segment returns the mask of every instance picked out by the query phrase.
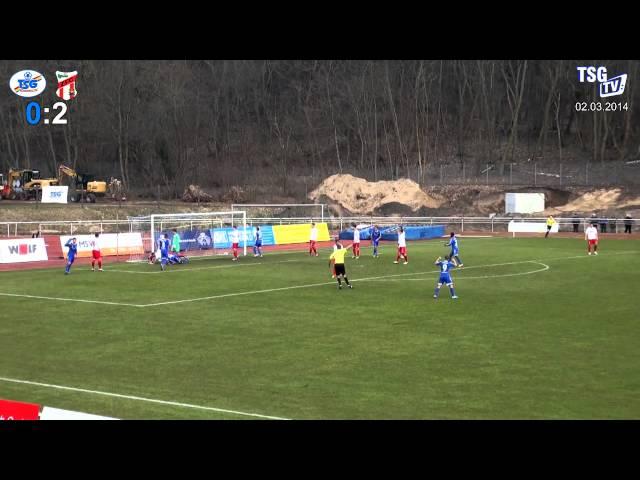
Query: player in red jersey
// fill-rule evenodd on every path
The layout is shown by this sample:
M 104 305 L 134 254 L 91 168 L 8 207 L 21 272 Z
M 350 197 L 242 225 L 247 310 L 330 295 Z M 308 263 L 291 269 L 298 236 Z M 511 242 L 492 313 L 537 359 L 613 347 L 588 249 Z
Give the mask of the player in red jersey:
M 593 254 L 598 255 L 597 248 L 598 250 L 598 231 L 596 227 L 595 223 L 588 227 L 585 231 L 585 239 L 587 242 L 587 247 L 588 255 L 592 255 L 592 247 L 593 249 Z
M 318 237 L 318 230 L 315 223 L 311 223 L 311 227 L 309 241 L 309 255 L 312 256 L 317 256 L 319 255 L 317 251 L 316 245 Z
M 404 265 L 408 264 L 408 257 L 406 247 L 406 233 L 401 225 L 398 234 L 398 251 L 396 261 L 393 263 L 398 264 L 400 259 L 404 257 Z
M 99 233 L 95 233 L 94 243 L 92 250 L 92 259 L 91 263 L 92 267 L 92 271 L 95 271 L 95 264 L 97 261 L 99 271 L 103 271 L 102 266 L 102 261 L 100 245 Z

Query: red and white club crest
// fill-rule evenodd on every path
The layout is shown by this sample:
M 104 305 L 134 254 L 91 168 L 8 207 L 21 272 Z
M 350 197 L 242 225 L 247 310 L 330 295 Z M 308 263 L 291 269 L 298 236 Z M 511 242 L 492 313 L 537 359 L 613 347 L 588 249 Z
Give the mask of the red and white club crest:
M 64 72 L 56 71 L 56 75 L 58 82 L 56 93 L 57 96 L 67 101 L 76 97 L 77 93 L 76 84 L 78 72 L 77 71 L 71 72 Z

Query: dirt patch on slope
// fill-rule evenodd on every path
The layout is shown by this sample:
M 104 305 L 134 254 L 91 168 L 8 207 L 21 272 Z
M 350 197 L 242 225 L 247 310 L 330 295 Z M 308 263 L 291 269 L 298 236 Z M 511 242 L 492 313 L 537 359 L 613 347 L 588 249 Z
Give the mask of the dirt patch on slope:
M 640 208 L 640 196 L 628 192 L 624 192 L 621 188 L 614 188 L 604 189 L 589 191 L 578 195 L 566 204 L 545 209 L 545 213 L 554 214 L 573 212 L 621 212 L 624 210 L 632 210 Z
M 359 214 L 382 214 L 387 215 L 396 214 L 405 215 L 413 213 L 423 208 L 438 208 L 442 202 L 442 198 L 437 198 L 424 192 L 416 182 L 408 179 L 402 179 L 394 181 L 387 181 L 371 182 L 348 174 L 344 175 L 336 174 L 325 179 L 308 197 L 315 202 L 324 202 L 329 203 L 331 209 L 351 212 Z
M 370 182 L 351 175 L 334 175 L 324 180 L 308 197 L 315 202 L 328 204 L 330 212 L 337 216 L 364 215 L 442 216 L 457 215 L 488 215 L 494 213 L 503 216 L 505 209 L 505 193 L 545 193 L 545 210 L 531 215 L 562 215 L 575 212 L 583 214 L 596 211 L 600 214 L 608 214 L 619 216 L 629 213 L 634 216 L 640 208 L 640 193 L 637 189 L 570 187 L 561 188 L 541 187 L 511 187 L 500 185 L 434 185 L 421 189 L 416 182 L 406 179 L 391 181 Z

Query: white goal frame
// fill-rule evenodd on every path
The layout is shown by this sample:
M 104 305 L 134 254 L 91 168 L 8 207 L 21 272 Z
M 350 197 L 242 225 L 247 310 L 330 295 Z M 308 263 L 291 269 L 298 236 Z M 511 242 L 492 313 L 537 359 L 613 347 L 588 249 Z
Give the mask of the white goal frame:
M 236 210 L 234 211 L 213 212 L 199 213 L 191 213 L 191 212 L 176 214 L 154 214 L 150 215 L 150 237 L 152 244 L 152 251 L 154 251 L 156 247 L 154 240 L 155 227 L 158 223 L 162 224 L 161 219 L 174 220 L 179 219 L 187 221 L 190 219 L 213 218 L 214 220 L 216 216 L 224 217 L 223 216 L 231 217 L 231 226 L 242 226 L 242 231 L 246 233 L 242 236 L 243 252 L 243 256 L 247 256 L 247 237 L 246 232 L 247 222 L 246 211 Z M 236 218 L 238 218 L 238 222 L 235 222 Z

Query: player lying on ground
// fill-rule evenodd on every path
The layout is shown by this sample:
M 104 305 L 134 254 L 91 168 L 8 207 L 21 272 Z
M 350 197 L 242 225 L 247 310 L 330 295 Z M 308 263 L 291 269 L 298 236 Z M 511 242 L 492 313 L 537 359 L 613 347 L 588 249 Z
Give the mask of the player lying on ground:
M 171 264 L 184 264 L 189 263 L 189 258 L 183 254 L 181 253 L 170 252 L 168 256 L 168 263 Z
M 443 261 L 439 256 L 433 264 L 440 266 L 440 272 L 438 282 L 435 289 L 433 297 L 437 299 L 439 295 L 440 289 L 444 283 L 449 287 L 451 298 L 455 299 L 459 298 L 455 293 L 453 285 L 453 281 L 450 274 L 451 269 L 457 266 L 456 260 L 450 261 L 452 260 L 450 256 L 446 256 Z
M 345 248 L 340 243 L 336 243 L 337 249 L 330 255 L 329 260 L 329 265 L 331 266 L 333 262 L 333 268 L 334 276 L 337 277 L 338 289 L 342 289 L 342 279 L 344 279 L 346 284 L 349 288 L 353 288 L 349 281 L 347 277 L 345 265 L 345 256 L 347 252 L 352 246 L 351 244 Z
M 189 258 L 182 253 L 169 252 L 167 257 L 168 261 L 167 263 L 172 264 L 184 264 L 189 263 Z M 148 258 L 150 264 L 156 263 L 159 259 L 156 253 L 151 253 Z

